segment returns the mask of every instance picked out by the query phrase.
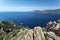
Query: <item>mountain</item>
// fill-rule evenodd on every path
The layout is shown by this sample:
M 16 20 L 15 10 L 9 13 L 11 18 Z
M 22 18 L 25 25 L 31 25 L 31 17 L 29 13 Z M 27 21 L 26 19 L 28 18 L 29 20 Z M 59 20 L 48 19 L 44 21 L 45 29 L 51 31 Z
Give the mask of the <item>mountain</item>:
M 37 10 L 32 11 L 35 13 L 39 13 L 50 14 L 60 14 L 60 9 L 56 9 L 54 10 L 42 10 L 44 11 Z
M 57 9 L 53 10 L 46 10 L 42 12 L 49 13 L 55 13 L 60 14 L 60 9 Z

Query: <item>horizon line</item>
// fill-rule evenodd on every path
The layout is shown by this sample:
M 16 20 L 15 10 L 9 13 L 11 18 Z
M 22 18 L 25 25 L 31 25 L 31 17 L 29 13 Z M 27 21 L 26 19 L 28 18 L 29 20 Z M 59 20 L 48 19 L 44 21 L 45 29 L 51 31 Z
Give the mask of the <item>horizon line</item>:
M 36 11 L 34 10 L 28 10 L 22 11 L 24 10 L 19 10 L 17 11 L 18 10 L 13 11 L 15 10 L 10 11 L 12 10 L 3 10 L 5 11 L 1 10 L 0 11 L 1 12 L 27 12 Z M 57 9 L 46 9 L 47 10 L 55 10 L 60 9 L 60 8 L 55 8 Z M 35 9 L 41 11 L 45 11 L 45 9 L 44 10 Z

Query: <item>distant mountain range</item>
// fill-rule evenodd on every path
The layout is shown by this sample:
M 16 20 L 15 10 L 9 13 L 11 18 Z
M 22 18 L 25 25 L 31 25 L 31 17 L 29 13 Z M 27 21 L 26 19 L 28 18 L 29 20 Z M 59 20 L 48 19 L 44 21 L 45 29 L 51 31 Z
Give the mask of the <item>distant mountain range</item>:
M 44 11 L 37 10 L 32 11 L 35 13 L 39 13 L 50 14 L 60 14 L 60 9 L 56 9 L 54 10 L 42 10 Z

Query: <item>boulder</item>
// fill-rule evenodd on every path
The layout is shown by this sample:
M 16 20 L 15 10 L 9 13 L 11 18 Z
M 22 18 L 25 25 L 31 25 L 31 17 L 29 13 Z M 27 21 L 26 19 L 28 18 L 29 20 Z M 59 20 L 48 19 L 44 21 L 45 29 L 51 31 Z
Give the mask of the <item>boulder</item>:
M 49 22 L 47 25 L 47 30 L 50 31 L 58 30 L 60 27 L 60 23 L 56 23 L 55 21 L 53 22 Z
M 47 25 L 47 31 L 53 31 L 56 35 L 60 37 L 60 23 L 56 23 L 55 21 L 53 22 L 49 22 Z
M 33 30 L 31 28 L 30 30 L 26 29 L 22 31 L 22 30 L 17 34 L 18 38 L 17 36 L 17 40 L 33 40 Z M 19 35 L 20 35 L 20 36 L 19 37 Z
M 54 32 L 47 32 L 46 37 L 47 35 L 48 39 L 49 40 L 49 38 L 55 40 L 60 40 L 60 37 L 56 36 Z
M 55 34 L 60 37 L 60 27 L 58 30 L 54 31 Z
M 34 30 L 34 40 L 45 40 L 44 34 L 41 27 L 39 26 L 37 27 L 35 27 Z

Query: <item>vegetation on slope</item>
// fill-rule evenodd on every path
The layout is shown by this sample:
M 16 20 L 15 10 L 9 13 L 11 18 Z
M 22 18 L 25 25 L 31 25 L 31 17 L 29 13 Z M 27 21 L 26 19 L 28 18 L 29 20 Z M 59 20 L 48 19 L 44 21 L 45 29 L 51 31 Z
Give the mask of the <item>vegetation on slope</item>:
M 25 29 L 26 27 L 18 25 L 17 26 L 14 22 L 10 21 L 0 21 L 0 40 L 10 40 L 15 36 L 16 36 L 20 29 Z

